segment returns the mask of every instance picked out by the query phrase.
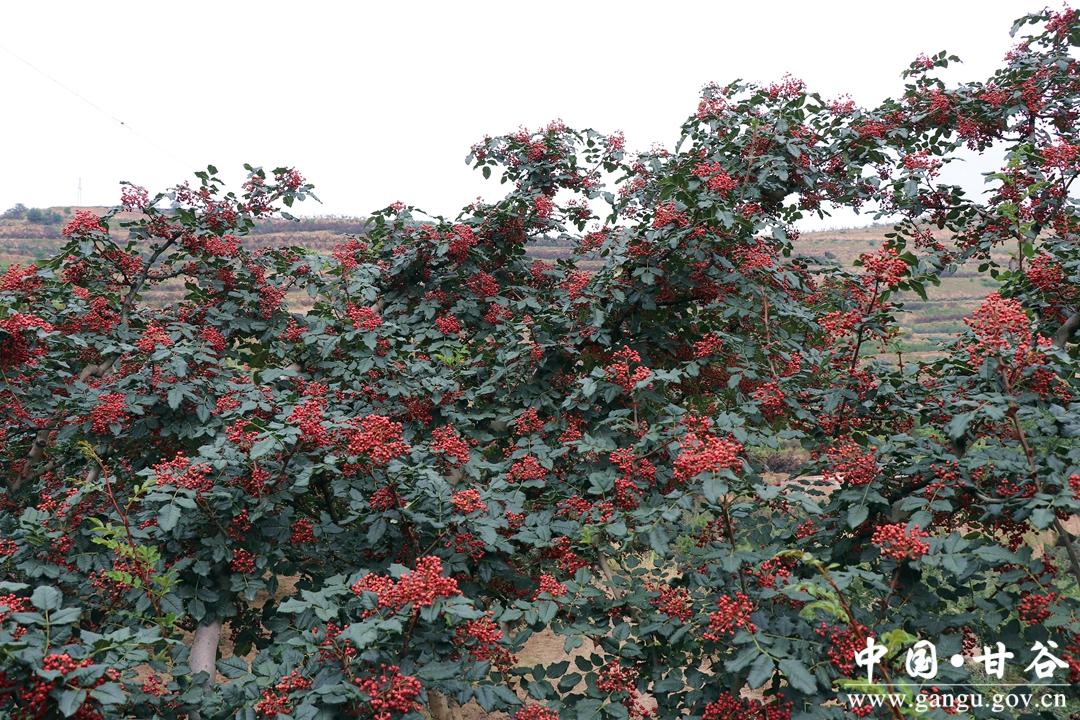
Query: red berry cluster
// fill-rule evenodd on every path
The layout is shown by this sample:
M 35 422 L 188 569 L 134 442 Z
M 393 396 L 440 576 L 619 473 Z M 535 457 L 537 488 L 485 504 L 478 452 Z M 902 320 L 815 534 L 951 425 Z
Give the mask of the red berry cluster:
M 537 704 L 529 704 L 517 711 L 513 716 L 513 720 L 559 720 L 559 716 L 557 712 L 547 707 Z
M 313 522 L 307 518 L 299 518 L 292 524 L 291 529 L 290 542 L 294 545 L 300 545 L 314 542 L 315 538 L 313 530 Z
M 710 614 L 708 628 L 704 634 L 706 640 L 721 641 L 728 639 L 737 629 L 743 629 L 750 633 L 756 632 L 756 626 L 749 618 L 754 609 L 753 604 L 749 597 L 740 591 L 733 596 L 728 595 L 720 596 L 716 602 L 718 610 Z
M 668 225 L 673 224 L 680 228 L 685 228 L 688 224 L 688 219 L 685 212 L 677 210 L 674 203 L 668 202 L 660 205 L 656 208 L 652 225 L 653 229 L 659 229 Z
M 423 688 L 422 684 L 414 677 L 402 674 L 399 667 L 395 665 L 381 665 L 377 673 L 365 678 L 358 678 L 353 681 L 368 698 L 373 720 L 390 720 L 397 715 L 406 715 L 420 710 L 421 706 L 417 700 Z
M 660 585 L 646 585 L 647 589 L 652 592 L 657 592 L 658 596 L 649 600 L 650 604 L 663 614 L 686 622 L 694 615 L 691 606 L 691 597 L 689 591 L 685 588 Z
M 566 290 L 570 300 L 577 300 L 583 297 L 586 288 L 589 284 L 591 276 L 588 272 L 582 271 L 570 271 L 560 286 Z
M 90 412 L 91 430 L 97 434 L 109 434 L 110 426 L 114 424 L 123 425 L 128 416 L 125 395 L 118 392 L 116 393 L 107 393 L 100 396 L 96 405 Z
M 1019 301 L 1013 298 L 1002 298 L 998 292 L 989 294 L 980 307 L 965 322 L 975 334 L 976 340 L 970 351 L 972 364 L 981 365 L 982 359 L 1009 347 L 1011 341 L 1029 342 L 1031 337 L 1030 321 Z
M 211 349 L 217 352 L 223 351 L 226 346 L 226 337 L 216 328 L 208 325 L 201 328 L 200 333 L 201 338 L 207 342 Z
M 515 433 L 519 436 L 523 436 L 542 432 L 545 423 L 539 416 L 538 411 L 534 408 L 526 408 L 514 421 Z
M 853 486 L 863 486 L 869 484 L 877 477 L 879 469 L 875 457 L 874 449 L 865 449 L 850 439 L 843 439 L 827 450 L 828 465 L 823 474 L 825 481 L 829 483 L 839 483 L 843 482 Z
M 508 479 L 512 482 L 520 482 L 538 480 L 542 480 L 547 476 L 548 472 L 540 463 L 538 459 L 532 455 L 528 455 L 514 462 L 511 467 L 508 473 Z
M 436 556 L 426 556 L 418 559 L 415 570 L 407 572 L 396 581 L 391 578 L 370 574 L 364 576 L 351 586 L 352 592 L 359 595 L 366 591 L 376 593 L 379 607 L 389 609 L 395 612 L 408 605 L 412 606 L 414 612 L 418 612 L 419 608 L 432 606 L 436 599 L 456 596 L 462 594 L 456 580 L 442 575 L 443 568 L 441 560 Z
M 28 712 L 24 714 L 17 714 L 12 717 L 42 718 L 58 716 L 50 712 L 48 701 L 51 693 L 55 688 L 75 689 L 79 688 L 79 677 L 66 678 L 69 674 L 93 664 L 90 658 L 75 660 L 67 653 L 52 653 L 42 658 L 42 670 L 59 673 L 57 677 L 49 680 L 38 678 L 33 679 L 29 686 L 18 690 L 18 701 Z M 82 701 L 73 713 L 67 711 L 62 715 L 79 720 L 102 720 L 103 716 L 95 701 L 84 692 Z M 107 669 L 103 675 L 84 689 L 93 689 L 107 682 L 116 682 L 119 678 L 119 673 L 113 669 Z M 11 699 L 11 694 L 6 698 L 0 693 L 0 700 Z
M 435 324 L 440 333 L 447 335 L 455 335 L 461 332 L 462 328 L 460 321 L 454 315 L 443 315 L 436 318 Z
M 923 542 L 930 534 L 918 526 L 909 527 L 902 523 L 880 525 L 875 528 L 871 542 L 879 547 L 882 556 L 898 561 L 902 561 L 908 559 L 915 560 L 929 553 L 929 545 Z
M 614 361 L 604 368 L 608 379 L 623 388 L 624 392 L 631 393 L 639 383 L 647 381 L 651 376 L 651 370 L 643 364 L 631 371 L 631 365 L 641 363 L 640 355 L 625 345 L 622 350 L 615 352 L 612 357 Z
M 470 456 L 469 444 L 459 435 L 456 429 L 448 425 L 434 429 L 432 433 L 431 450 L 437 453 L 441 453 L 452 465 L 459 466 L 466 464 Z
M 564 584 L 557 581 L 555 577 L 547 573 L 542 573 L 538 582 L 538 588 L 534 595 L 534 599 L 545 593 L 554 598 L 562 597 L 567 595 L 568 591 Z
M 41 330 L 49 333 L 54 329 L 50 323 L 31 315 L 20 313 L 13 313 L 10 317 L 0 320 L 0 330 L 4 330 L 8 337 L 0 342 L 0 368 L 11 368 L 28 363 L 33 357 L 44 354 L 44 347 L 32 348 L 24 333 L 29 330 Z
M 346 308 L 346 314 L 353 323 L 354 328 L 367 331 L 373 331 L 380 327 L 384 322 L 374 307 L 362 307 L 349 303 Z
M 497 296 L 500 290 L 499 284 L 495 277 L 487 272 L 479 271 L 471 276 L 466 282 L 467 287 L 480 299 Z
M 546 218 L 550 216 L 554 209 L 554 205 L 551 199 L 545 195 L 541 195 L 534 198 L 533 203 L 537 216 L 541 218 Z
M 642 705 L 640 696 L 635 687 L 635 682 L 639 674 L 638 670 L 632 667 L 623 667 L 619 658 L 614 658 L 600 670 L 596 682 L 597 690 L 608 693 L 627 693 L 627 697 L 622 702 L 627 709 L 629 716 L 635 718 L 642 718 L 651 716 L 652 712 Z
M 76 236 L 83 236 L 88 235 L 94 232 L 107 233 L 107 229 L 102 223 L 101 218 L 89 211 L 83 210 L 77 210 L 74 217 L 63 229 L 62 233 L 65 237 Z
M 475 660 L 481 662 L 490 662 L 493 666 L 501 671 L 509 670 L 517 660 L 503 644 L 503 632 L 491 617 L 486 616 L 477 619 L 468 621 L 463 625 L 458 627 L 455 632 L 455 642 L 459 645 L 467 647 L 469 655 Z
M 1018 615 L 1021 621 L 1028 625 L 1035 625 L 1043 622 L 1050 617 L 1050 606 L 1057 600 L 1058 595 L 1052 592 L 1043 594 L 1024 592 L 1018 607 Z
M 157 347 L 169 347 L 173 345 L 173 341 L 171 337 L 164 328 L 155 323 L 151 323 L 145 328 L 135 346 L 141 351 L 148 354 L 154 352 Z
M 475 489 L 468 489 L 454 493 L 451 498 L 451 502 L 457 511 L 463 514 L 470 514 L 476 512 L 486 512 L 489 506 L 481 499 L 479 490 Z
M 462 224 L 458 224 L 453 227 L 452 232 L 449 236 L 449 250 L 448 254 L 453 261 L 459 264 L 465 262 L 468 256 L 469 250 L 477 244 L 478 240 L 472 228 L 467 225 Z
M 764 704 L 761 700 L 736 696 L 725 692 L 718 700 L 706 705 L 701 720 L 790 720 L 792 712 L 794 706 L 792 702 L 777 697 L 770 703 Z
M 723 354 L 723 340 L 717 333 L 709 333 L 694 343 L 694 358 L 701 359 L 712 356 L 719 356 Z
M 330 438 L 326 429 L 323 425 L 323 414 L 326 403 L 325 397 L 310 397 L 294 407 L 288 419 L 289 423 L 298 426 L 301 432 L 300 441 L 316 447 L 324 447 L 330 443 Z
M 252 553 L 242 548 L 233 549 L 233 557 L 230 566 L 233 571 L 244 574 L 248 574 L 255 571 L 255 559 Z
M 876 254 L 865 253 L 859 257 L 866 272 L 863 280 L 867 285 L 878 284 L 883 287 L 893 287 L 899 283 L 908 270 L 908 265 L 899 255 L 895 248 L 886 246 L 881 248 Z
M 297 671 L 293 671 L 275 684 L 273 690 L 265 690 L 262 694 L 262 699 L 254 705 L 254 709 L 257 716 L 267 718 L 275 718 L 280 714 L 288 715 L 291 711 L 289 694 L 297 690 L 311 689 L 312 682 Z
M 403 427 L 401 423 L 391 421 L 388 417 L 380 415 L 369 415 L 356 422 L 356 429 L 349 434 L 348 443 L 348 452 L 353 455 L 367 455 L 375 465 L 384 465 L 394 458 L 410 452 L 410 447 L 403 439 Z
M 199 493 L 208 491 L 213 485 L 213 481 L 209 476 L 211 469 L 210 465 L 205 463 L 192 464 L 190 460 L 182 452 L 178 452 L 172 460 L 159 463 L 153 466 L 157 484 L 162 485 L 169 485 L 189 489 Z
M 827 651 L 830 662 L 837 671 L 847 676 L 852 676 L 856 670 L 855 655 L 866 648 L 867 628 L 861 625 L 854 625 L 848 628 L 843 628 L 823 623 L 814 630 L 817 635 L 823 638 L 828 638 Z
M 679 454 L 674 461 L 674 476 L 676 481 L 684 483 L 705 472 L 715 472 L 723 469 L 738 470 L 742 468 L 742 462 L 739 455 L 744 449 L 742 444 L 731 438 L 721 438 L 706 432 L 697 432 L 690 430 L 680 439 Z
M 738 181 L 730 176 L 720 162 L 702 162 L 695 165 L 692 172 L 696 176 L 705 180 L 709 190 L 726 197 L 729 192 L 738 186 Z

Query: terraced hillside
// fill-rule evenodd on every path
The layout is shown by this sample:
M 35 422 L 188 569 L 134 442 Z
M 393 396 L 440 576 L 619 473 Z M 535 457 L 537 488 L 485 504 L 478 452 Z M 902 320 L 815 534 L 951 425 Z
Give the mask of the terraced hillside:
M 943 279 L 940 287 L 927 288 L 928 300 L 913 296 L 905 298 L 907 312 L 903 319 L 902 353 L 922 355 L 933 351 L 935 343 L 953 334 L 963 327 L 962 321 L 996 285 L 991 281 L 972 272 L 962 270 Z M 11 264 L 25 264 L 53 255 L 62 245 L 61 228 L 79 207 L 52 207 L 38 210 L 30 221 L 26 216 L 0 218 L 0 270 Z M 293 221 L 277 220 L 260 223 L 246 244 L 276 247 L 299 245 L 326 252 L 346 233 L 360 233 L 364 225 L 361 218 L 325 217 Z M 834 259 L 849 266 L 862 254 L 880 245 L 888 225 L 804 233 L 797 244 L 805 254 Z M 565 247 L 538 244 L 530 247 L 530 255 L 550 261 L 568 255 Z M 162 302 L 171 301 L 170 290 L 162 290 Z M 102 214 L 105 208 L 85 208 Z

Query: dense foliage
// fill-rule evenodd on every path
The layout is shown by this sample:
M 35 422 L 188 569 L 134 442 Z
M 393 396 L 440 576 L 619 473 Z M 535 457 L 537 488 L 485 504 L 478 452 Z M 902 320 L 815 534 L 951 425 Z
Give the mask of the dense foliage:
M 160 196 L 127 185 L 121 206 L 103 218 L 82 211 L 63 231 L 69 242 L 52 262 L 9 269 L 0 282 L 0 466 L 8 482 L 0 510 L 0 706 L 12 717 L 417 717 L 423 707 L 442 717 L 470 700 L 522 720 L 607 717 L 828 718 L 851 715 L 839 693 L 868 684 L 853 655 L 871 635 L 890 648 L 873 682 L 915 692 L 903 674 L 904 650 L 919 638 L 934 641 L 942 657 L 1003 641 L 1027 665 L 1033 643 L 1054 641 L 1074 683 L 1080 674 L 1078 551 L 1066 526 L 1080 509 L 1080 347 L 1080 210 L 1068 190 L 1080 171 L 1078 17 L 1070 9 L 1023 18 L 1013 32 L 1034 27 L 989 80 L 947 87 L 935 74 L 957 60 L 943 53 L 912 63 L 904 96 L 868 110 L 844 99 L 827 102 L 790 77 L 766 88 L 743 83 L 707 87 L 675 150 L 629 155 L 622 137 L 554 125 L 483 140 L 469 161 L 509 186 L 502 201 L 473 204 L 451 221 L 398 203 L 372 215 L 367 230 L 324 256 L 300 249 L 253 250 L 239 240 L 255 223 L 312 193 L 296 170 L 251 171 L 240 195 L 226 191 L 214 168 Z M 961 265 L 1001 284 L 937 359 L 915 363 L 883 353 L 896 335 L 900 293 L 918 293 Z M 902 220 L 854 272 L 801 256 L 793 222 L 831 206 L 871 208 Z M 1002 151 L 1006 163 L 977 198 L 937 178 L 965 149 Z M 515 655 L 540 630 L 565 637 L 566 661 L 522 668 Z M 789 479 L 766 477 L 761 458 L 798 443 L 812 459 Z M 527 258 L 527 244 L 543 236 L 574 245 L 574 259 L 548 264 Z M 143 301 L 149 287 L 183 282 L 185 301 L 164 308 Z M 984 682 L 974 670 L 942 662 L 939 683 Z M 233 649 L 209 675 L 223 622 Z M 603 259 L 595 274 L 576 269 L 583 256 Z M 1013 264 L 997 265 L 1001 249 L 1015 249 Z

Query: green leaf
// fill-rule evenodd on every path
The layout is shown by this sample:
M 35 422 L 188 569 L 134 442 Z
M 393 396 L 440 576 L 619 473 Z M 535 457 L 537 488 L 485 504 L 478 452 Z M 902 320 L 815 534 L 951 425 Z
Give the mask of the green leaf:
M 461 663 L 452 661 L 436 661 L 428 664 L 421 668 L 417 674 L 421 678 L 429 680 L 442 680 L 451 678 L 458 674 L 461 668 Z
M 61 605 L 62 599 L 62 593 L 57 589 L 51 586 L 39 586 L 33 592 L 31 598 L 31 602 L 34 607 L 46 612 L 58 609 Z
M 75 714 L 83 705 L 87 697 L 87 691 L 83 689 L 66 689 L 61 692 L 57 702 L 58 708 L 65 717 L 69 717 Z
M 1032 522 L 1038 529 L 1044 529 L 1050 526 L 1054 522 L 1055 514 L 1051 509 L 1045 508 L 1036 508 L 1031 515 Z
M 706 498 L 710 503 L 716 503 L 729 489 L 727 482 L 720 478 L 713 476 L 709 476 L 703 483 L 703 491 Z
M 780 669 L 791 686 L 803 693 L 810 694 L 816 692 L 817 685 L 815 680 L 802 662 L 792 658 L 785 658 L 779 662 Z
M 862 524 L 867 519 L 869 512 L 867 505 L 855 505 L 848 508 L 847 523 L 850 528 L 854 528 Z
M 751 689 L 756 689 L 764 685 L 772 675 L 775 669 L 775 663 L 768 655 L 763 653 L 755 660 L 751 666 L 750 672 L 747 678 L 747 683 Z
M 167 532 L 171 531 L 177 524 L 181 516 L 181 511 L 179 507 L 171 503 L 161 506 L 158 515 L 158 525 L 161 530 Z
M 250 459 L 256 459 L 270 452 L 276 447 L 278 443 L 277 439 L 271 436 L 262 439 L 255 443 L 250 451 Z

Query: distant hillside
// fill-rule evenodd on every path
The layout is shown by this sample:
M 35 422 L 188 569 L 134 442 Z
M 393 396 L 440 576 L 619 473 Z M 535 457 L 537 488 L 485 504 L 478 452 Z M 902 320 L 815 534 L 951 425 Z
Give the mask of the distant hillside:
M 940 287 L 927 288 L 928 301 L 916 297 L 904 298 L 908 312 L 903 323 L 902 347 L 904 352 L 920 355 L 932 350 L 934 343 L 955 333 L 963 327 L 962 320 L 996 287 L 992 280 L 972 272 L 961 271 L 943 279 Z M 9 211 L 0 217 L 0 270 L 11 264 L 26 264 L 52 256 L 62 245 L 61 229 L 77 210 L 86 209 L 102 214 L 107 208 L 52 207 L 48 208 L 22 208 L 21 212 Z M 261 221 L 245 241 L 247 245 L 278 247 L 298 245 L 326 253 L 345 233 L 359 233 L 363 227 L 363 218 L 321 217 L 289 221 L 280 219 Z M 863 253 L 881 245 L 889 226 L 881 226 L 803 233 L 796 244 L 804 254 L 832 259 L 849 266 Z M 546 260 L 553 260 L 568 255 L 567 248 L 552 244 L 548 245 L 536 244 L 529 247 L 529 255 Z M 166 291 L 162 301 L 173 301 L 172 292 Z M 590 260 L 583 263 L 587 270 Z

